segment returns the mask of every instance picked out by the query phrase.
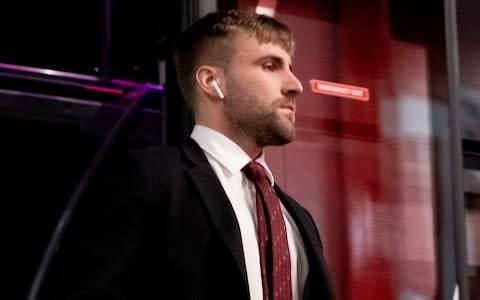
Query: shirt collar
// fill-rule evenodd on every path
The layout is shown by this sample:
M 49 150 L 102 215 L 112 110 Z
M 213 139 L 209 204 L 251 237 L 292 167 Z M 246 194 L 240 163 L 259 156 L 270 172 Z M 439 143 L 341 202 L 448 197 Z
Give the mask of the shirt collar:
M 245 151 L 230 139 L 221 133 L 210 128 L 200 125 L 195 125 L 191 134 L 191 138 L 197 142 L 200 147 L 217 161 L 232 175 L 237 172 L 240 172 L 243 167 L 249 163 L 251 159 Z M 265 168 L 266 174 L 273 187 L 274 183 L 273 175 L 268 167 L 265 160 L 265 154 L 263 150 L 261 155 L 255 160 Z

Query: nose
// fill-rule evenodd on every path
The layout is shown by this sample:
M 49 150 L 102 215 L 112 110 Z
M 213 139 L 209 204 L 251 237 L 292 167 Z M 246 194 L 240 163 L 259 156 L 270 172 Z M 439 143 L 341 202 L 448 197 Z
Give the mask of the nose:
M 297 96 L 303 92 L 303 87 L 301 83 L 297 77 L 291 71 L 289 72 L 288 72 L 283 91 L 283 95 L 284 94 L 291 97 Z

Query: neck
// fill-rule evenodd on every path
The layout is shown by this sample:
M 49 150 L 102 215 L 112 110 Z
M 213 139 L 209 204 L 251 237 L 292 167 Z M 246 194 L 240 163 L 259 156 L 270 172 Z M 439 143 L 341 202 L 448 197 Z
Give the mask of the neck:
M 254 160 L 260 156 L 264 148 L 260 146 L 250 137 L 245 134 L 240 133 L 234 130 L 230 130 L 224 126 L 218 126 L 222 123 L 216 123 L 209 119 L 208 121 L 196 118 L 195 124 L 207 127 L 218 132 L 222 134 L 231 140 L 239 146 L 244 151 L 245 151 L 252 160 Z
M 226 118 L 222 107 L 205 105 L 200 107 L 195 113 L 195 123 L 209 128 L 221 133 L 233 141 L 240 147 L 254 160 L 263 152 L 263 146 L 258 145 L 253 137 L 248 134 L 241 128 L 237 128 L 230 123 Z

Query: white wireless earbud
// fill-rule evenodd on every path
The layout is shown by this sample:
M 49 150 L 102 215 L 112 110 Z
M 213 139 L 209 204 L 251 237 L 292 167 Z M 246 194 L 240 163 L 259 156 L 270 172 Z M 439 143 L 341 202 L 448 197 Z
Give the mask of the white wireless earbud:
M 212 80 L 210 84 L 211 84 L 211 85 L 215 90 L 219 97 L 219 98 L 224 99 L 225 97 L 222 91 L 219 86 L 217 81 L 215 79 L 213 80 Z

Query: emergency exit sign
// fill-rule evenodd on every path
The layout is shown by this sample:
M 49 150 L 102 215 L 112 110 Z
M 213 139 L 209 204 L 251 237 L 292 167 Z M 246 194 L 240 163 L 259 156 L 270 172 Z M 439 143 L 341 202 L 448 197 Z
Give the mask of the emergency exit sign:
M 363 101 L 369 101 L 369 91 L 367 88 L 363 87 L 337 83 L 320 80 L 310 79 L 310 84 L 312 92 L 346 98 Z

